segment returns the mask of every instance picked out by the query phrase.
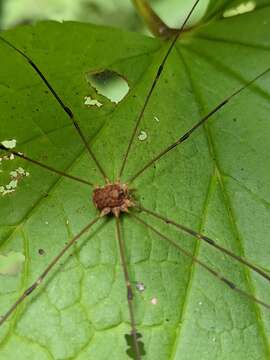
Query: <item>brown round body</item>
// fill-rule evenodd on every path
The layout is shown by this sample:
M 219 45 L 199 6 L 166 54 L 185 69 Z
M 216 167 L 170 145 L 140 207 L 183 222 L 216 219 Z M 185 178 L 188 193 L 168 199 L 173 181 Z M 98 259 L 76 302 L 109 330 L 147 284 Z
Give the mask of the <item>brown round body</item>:
M 103 186 L 105 187 L 97 188 L 93 191 L 93 201 L 97 209 L 101 210 L 101 215 L 105 215 L 111 212 L 117 216 L 122 212 L 127 212 L 129 207 L 133 206 L 129 192 L 127 184 L 121 184 L 117 183 L 115 184 L 110 184 Z

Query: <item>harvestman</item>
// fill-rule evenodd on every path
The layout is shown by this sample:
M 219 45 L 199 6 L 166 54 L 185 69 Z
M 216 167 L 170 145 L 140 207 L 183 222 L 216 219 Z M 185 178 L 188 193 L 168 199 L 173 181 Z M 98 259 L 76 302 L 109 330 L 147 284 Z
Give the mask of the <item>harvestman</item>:
M 53 259 L 33 284 L 26 289 L 23 293 L 4 315 L 0 319 L 0 326 L 6 321 L 18 306 L 22 302 L 39 286 L 50 271 L 72 245 L 96 223 L 103 217 L 111 213 L 115 217 L 116 232 L 127 293 L 127 298 L 131 330 L 130 335 L 126 335 L 127 342 L 130 347 L 127 352 L 137 360 L 144 354 L 143 344 L 141 340 L 142 335 L 138 333 L 135 320 L 133 304 L 134 295 L 125 256 L 125 247 L 121 232 L 120 216 L 125 213 L 134 218 L 142 225 L 176 248 L 181 253 L 206 270 L 226 285 L 232 290 L 270 310 L 270 305 L 241 289 L 231 281 L 183 248 L 174 240 L 162 233 L 156 228 L 144 221 L 137 213 L 144 212 L 202 241 L 222 252 L 251 269 L 270 282 L 270 276 L 255 265 L 218 244 L 212 239 L 147 208 L 135 201 L 129 188 L 130 184 L 139 176 L 170 151 L 185 141 L 215 113 L 241 92 L 270 70 L 270 67 L 264 71 L 226 98 L 181 136 L 172 144 L 164 149 L 128 179 L 126 184 L 121 183 L 121 178 L 124 172 L 131 148 L 146 108 L 169 56 L 173 48 L 199 1 L 197 0 L 190 11 L 183 24 L 169 44 L 167 51 L 160 65 L 153 82 L 148 92 L 143 106 L 138 116 L 125 153 L 119 175 L 119 179 L 116 183 L 111 182 L 92 150 L 71 109 L 65 105 L 60 96 L 48 81 L 39 68 L 26 54 L 1 36 L 0 40 L 22 56 L 39 76 L 71 121 L 90 156 L 94 161 L 99 171 L 103 176 L 105 184 L 93 189 L 93 201 L 100 214 L 96 217 L 65 245 L 58 255 Z M 6 148 L 4 145 L 0 145 L 0 149 L 10 154 L 60 175 L 93 188 L 93 184 L 86 180 L 65 173 L 51 166 L 42 163 L 18 151 Z

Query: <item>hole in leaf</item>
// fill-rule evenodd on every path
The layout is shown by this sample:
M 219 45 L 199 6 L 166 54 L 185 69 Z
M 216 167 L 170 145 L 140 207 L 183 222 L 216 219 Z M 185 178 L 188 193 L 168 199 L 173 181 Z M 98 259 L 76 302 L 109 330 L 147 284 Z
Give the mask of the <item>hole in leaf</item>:
M 4 196 L 12 193 L 15 192 L 19 183 L 24 177 L 28 177 L 30 174 L 24 168 L 20 167 L 16 168 L 18 169 L 12 170 L 9 174 L 9 182 L 4 185 L 0 185 L 0 195 Z M 13 157 L 8 159 L 10 159 L 10 160 L 14 159 Z
M 138 136 L 138 138 L 141 142 L 142 141 L 146 140 L 148 136 L 146 132 L 145 131 L 141 131 Z
M 134 349 L 133 338 L 131 334 L 125 334 L 125 337 L 128 348 L 126 352 L 130 358 L 136 360 L 137 358 Z M 144 348 L 144 344 L 142 341 L 142 336 L 139 332 L 138 334 L 137 332 L 136 337 L 138 341 L 138 345 L 140 354 L 142 356 L 146 355 L 145 349 Z
M 151 302 L 152 305 L 157 305 L 158 304 L 158 300 L 155 296 L 154 298 L 152 298 L 150 302 Z
M 235 16 L 249 12 L 253 11 L 256 7 L 256 5 L 255 1 L 246 1 L 232 8 L 228 9 L 224 11 L 223 16 L 224 18 L 229 17 Z
M 91 98 L 91 96 L 85 96 L 84 99 L 84 104 L 87 106 L 97 106 L 99 109 L 103 104 L 96 99 Z
M 18 142 L 14 139 L 10 140 L 5 140 L 0 143 L 7 149 L 12 149 L 16 147 L 16 143 Z
M 25 256 L 23 254 L 14 252 L 11 252 L 6 255 L 0 255 L 0 275 L 14 276 L 21 272 L 22 268 L 22 266 L 25 260 Z
M 87 80 L 90 84 L 99 94 L 104 96 L 112 102 L 119 103 L 127 94 L 129 90 L 129 86 L 128 83 L 124 77 L 120 75 L 113 71 L 108 70 L 104 70 L 100 72 L 91 72 L 86 75 Z
M 141 292 L 145 291 L 145 287 L 144 283 L 140 282 L 137 282 L 136 285 L 136 289 L 140 292 Z

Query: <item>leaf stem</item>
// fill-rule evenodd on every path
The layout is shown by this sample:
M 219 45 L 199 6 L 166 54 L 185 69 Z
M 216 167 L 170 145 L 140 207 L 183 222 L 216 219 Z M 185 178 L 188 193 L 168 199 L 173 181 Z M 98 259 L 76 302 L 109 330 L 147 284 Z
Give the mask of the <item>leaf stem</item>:
M 138 12 L 154 36 L 159 37 L 166 39 L 171 38 L 177 33 L 178 33 L 179 29 L 170 28 L 170 27 L 166 25 L 163 21 L 152 8 L 146 0 L 132 0 L 132 1 Z

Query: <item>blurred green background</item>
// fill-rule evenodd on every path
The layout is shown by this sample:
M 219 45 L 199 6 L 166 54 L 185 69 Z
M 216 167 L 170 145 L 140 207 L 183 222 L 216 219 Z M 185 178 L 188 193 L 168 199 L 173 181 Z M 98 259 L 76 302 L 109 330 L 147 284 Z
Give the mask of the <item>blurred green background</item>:
M 69 20 L 73 20 L 98 24 L 114 26 L 134 31 L 142 32 L 146 33 L 147 31 L 142 21 L 136 12 L 131 0 L 0 0 L 0 28 L 5 29 L 25 23 L 30 23 L 41 20 L 50 19 L 60 21 Z M 194 2 L 194 0 L 149 0 L 149 2 L 162 19 L 171 27 L 179 27 L 184 18 Z M 203 16 L 206 10 L 209 0 L 201 0 L 198 6 L 194 19 L 196 21 Z

